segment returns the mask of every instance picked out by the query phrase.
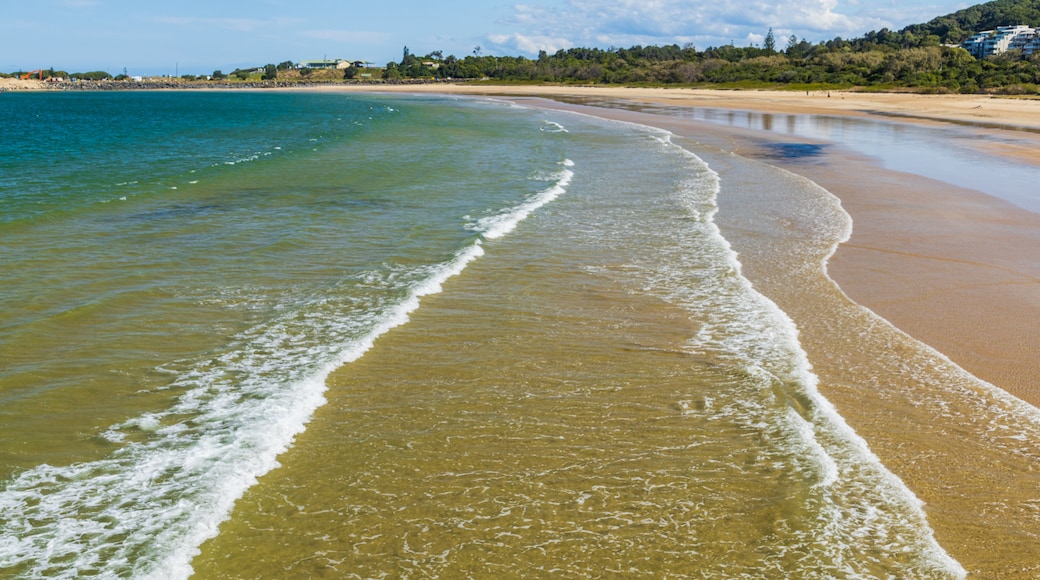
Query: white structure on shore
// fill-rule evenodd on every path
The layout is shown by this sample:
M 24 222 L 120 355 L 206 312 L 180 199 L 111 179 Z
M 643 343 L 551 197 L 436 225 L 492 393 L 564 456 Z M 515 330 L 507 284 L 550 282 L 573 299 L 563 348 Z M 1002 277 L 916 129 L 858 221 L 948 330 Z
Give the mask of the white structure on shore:
M 337 69 L 341 70 L 353 67 L 363 68 L 369 64 L 372 64 L 367 61 L 336 59 L 332 60 L 326 59 L 320 60 L 302 60 L 296 65 L 300 68 L 323 69 Z
M 999 27 L 995 30 L 979 32 L 960 45 L 977 58 L 981 59 L 1003 53 L 1009 50 L 1021 50 L 1024 55 L 1030 55 L 1034 52 L 1040 51 L 1040 30 L 1023 25 Z

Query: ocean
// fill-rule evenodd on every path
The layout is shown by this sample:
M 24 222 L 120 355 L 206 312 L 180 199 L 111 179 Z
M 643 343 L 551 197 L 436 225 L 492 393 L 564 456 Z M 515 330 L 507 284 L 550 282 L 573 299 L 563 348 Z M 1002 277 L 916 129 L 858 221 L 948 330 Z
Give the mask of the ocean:
M 954 414 L 961 399 L 998 434 L 991 446 L 1032 465 L 1040 427 L 1032 408 L 1000 394 L 853 304 L 826 306 L 837 292 L 822 287 L 818 319 L 863 344 L 884 343 L 899 360 L 864 359 L 857 345 L 833 343 L 834 362 L 812 360 L 788 312 L 750 283 L 733 237 L 782 288 L 795 276 L 826 281 L 824 262 L 853 227 L 837 199 L 805 179 L 644 126 L 478 98 L 237 91 L 2 95 L 0 99 L 0 426 L 0 576 L 22 578 L 488 577 L 963 577 L 966 569 L 938 542 L 922 501 L 820 392 L 816 365 L 896 365 L 927 385 L 971 385 L 916 404 Z M 723 232 L 717 223 L 720 195 L 744 200 L 737 222 L 773 211 L 761 190 L 797 201 L 796 245 L 752 225 Z M 879 430 L 908 430 L 900 417 L 878 416 Z

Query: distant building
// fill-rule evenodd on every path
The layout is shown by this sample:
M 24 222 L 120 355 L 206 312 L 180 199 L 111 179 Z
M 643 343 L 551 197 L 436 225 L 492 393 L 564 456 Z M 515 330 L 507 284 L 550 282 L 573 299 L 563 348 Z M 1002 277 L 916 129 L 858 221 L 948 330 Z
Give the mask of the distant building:
M 370 62 L 358 60 L 353 61 L 342 59 L 336 59 L 332 60 L 325 59 L 321 60 L 303 60 L 298 63 L 299 68 L 322 69 L 346 69 L 352 67 L 364 68 Z
M 961 46 L 977 58 L 981 59 L 1003 53 L 1009 50 L 1022 50 L 1023 54 L 1030 55 L 1040 49 L 1040 30 L 1021 25 L 999 27 L 995 30 L 981 31 L 964 42 Z
M 339 63 L 344 61 L 341 59 L 330 60 L 324 59 L 322 60 L 301 60 L 298 65 L 300 68 L 321 69 L 333 69 L 338 68 Z
M 1032 35 L 1022 35 L 1014 40 L 1010 48 L 1011 49 L 1021 49 L 1024 55 L 1031 55 L 1035 52 L 1040 52 L 1040 29 L 1036 29 Z

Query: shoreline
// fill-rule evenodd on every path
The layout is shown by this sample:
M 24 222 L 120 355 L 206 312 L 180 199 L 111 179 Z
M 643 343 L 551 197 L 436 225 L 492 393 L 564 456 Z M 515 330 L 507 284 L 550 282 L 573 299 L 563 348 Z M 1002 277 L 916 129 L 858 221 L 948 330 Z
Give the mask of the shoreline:
M 617 98 L 639 102 L 734 109 L 783 114 L 830 114 L 848 116 L 880 116 L 903 122 L 953 123 L 1007 130 L 1026 130 L 1040 133 L 1040 99 L 988 94 L 925 94 L 909 92 L 865 92 L 853 90 L 830 90 L 802 91 L 767 89 L 711 89 L 676 87 L 637 88 L 620 86 L 502 85 L 457 82 L 451 80 L 341 83 L 327 82 L 304 83 L 283 81 L 263 81 L 251 83 L 194 83 L 177 81 L 163 82 L 80 81 L 81 85 L 0 77 L 0 92 L 50 92 L 104 90 L 122 91 L 127 90 L 153 91 L 182 90 L 186 91 L 269 90 L 285 91 L 426 93 L 495 96 L 551 97 L 556 96 Z
M 700 107 L 782 114 L 807 115 L 826 115 L 883 119 L 897 123 L 943 125 L 951 124 L 1010 132 L 1018 135 L 1033 134 L 1040 143 L 1040 100 L 988 95 L 929 95 L 913 93 L 895 93 L 844 91 L 811 91 L 805 95 L 798 91 L 668 88 L 576 87 L 540 85 L 522 86 L 437 83 L 405 85 L 347 85 L 302 87 L 288 90 L 345 92 L 428 93 L 495 97 L 574 98 L 603 98 L 681 107 Z M 1040 165 L 1040 149 L 1006 147 L 997 149 L 1000 153 Z
M 987 95 L 935 95 L 833 91 L 730 90 L 674 88 L 575 87 L 544 85 L 515 86 L 441 82 L 398 84 L 350 84 L 262 87 L 158 89 L 153 90 L 225 91 L 229 90 L 432 94 L 486 97 L 528 102 L 533 106 L 576 110 L 602 117 L 632 121 L 661 128 L 697 142 L 705 138 L 722 150 L 762 161 L 811 179 L 838 197 L 853 220 L 853 237 L 839 247 L 828 263 L 829 275 L 849 297 L 940 352 L 971 373 L 1034 406 L 1040 407 L 1040 361 L 1032 360 L 1038 342 L 1031 321 L 1040 319 L 1040 266 L 1030 259 L 1029 250 L 1040 246 L 1040 215 L 980 192 L 881 167 L 877 161 L 849 151 L 830 151 L 822 163 L 807 163 L 771 156 L 765 149 L 781 140 L 820 143 L 809 139 L 659 114 L 654 108 L 729 110 L 765 114 L 876 119 L 909 126 L 960 127 L 997 136 L 970 144 L 975 150 L 1040 168 L 1040 101 Z M 606 102 L 631 104 L 630 110 L 601 106 Z M 39 82 L 41 91 L 54 90 Z
M 1040 215 L 970 190 L 883 168 L 879 161 L 842 146 L 782 133 L 796 115 L 713 112 L 715 123 L 668 105 L 613 96 L 489 95 L 485 98 L 431 96 L 398 103 L 373 91 L 359 102 L 323 88 L 322 111 L 355 110 L 361 120 L 384 105 L 411 116 L 400 132 L 319 156 L 331 164 L 367 156 L 392 166 L 401 159 L 398 136 L 411 148 L 466 158 L 476 144 L 502 144 L 473 171 L 476 200 L 488 199 L 488 172 L 505 175 L 499 163 L 529 151 L 548 152 L 547 167 L 572 154 L 587 181 L 575 188 L 576 200 L 623 200 L 632 211 L 614 214 L 614 205 L 571 203 L 536 220 L 493 260 L 480 261 L 415 313 L 414 320 L 379 339 L 380 347 L 327 377 L 327 399 L 277 459 L 281 466 L 244 492 L 214 539 L 199 547 L 213 575 L 240 568 L 237 558 L 260 572 L 281 559 L 300 570 L 334 569 L 362 547 L 376 570 L 385 570 L 386 554 L 401 554 L 403 529 L 407 562 L 446 563 L 439 542 L 485 549 L 494 531 L 527 525 L 526 513 L 546 507 L 548 530 L 567 532 L 583 522 L 618 521 L 583 511 L 588 487 L 600 473 L 610 487 L 631 476 L 625 492 L 603 494 L 602 509 L 670 523 L 677 507 L 689 506 L 689 524 L 728 533 L 723 542 L 705 541 L 726 554 L 729 540 L 763 556 L 770 548 L 748 540 L 783 526 L 801 531 L 800 506 L 832 505 L 844 516 L 873 518 L 874 505 L 841 500 L 879 489 L 871 478 L 848 495 L 836 490 L 874 460 L 906 485 L 908 503 L 922 507 L 927 524 L 902 535 L 914 542 L 932 537 L 949 558 L 980 577 L 1031 577 L 1040 572 L 1035 556 L 1040 537 L 1036 498 L 1040 410 L 1009 395 L 1016 380 L 1032 385 L 1035 343 L 1038 300 Z M 644 131 L 620 130 L 592 117 L 656 126 L 672 132 L 672 143 L 698 156 L 717 172 L 712 221 L 740 260 L 740 270 L 779 310 L 770 309 L 784 330 L 763 332 L 764 342 L 784 335 L 783 348 L 799 355 L 795 383 L 808 385 L 811 396 L 789 396 L 787 364 L 760 378 L 761 351 L 733 344 L 738 359 L 702 357 L 681 345 L 700 330 L 695 321 L 728 310 L 723 300 L 684 310 L 662 304 L 641 280 L 624 280 L 630 264 L 650 263 L 648 249 L 666 249 L 671 258 L 690 227 L 681 205 L 657 209 L 645 202 L 691 177 L 680 165 L 657 165 L 661 152 Z M 756 451 L 757 440 L 772 446 L 784 434 L 740 419 L 726 432 L 717 420 L 735 414 L 712 400 L 730 390 L 736 407 L 763 397 L 783 415 L 835 411 L 832 422 L 874 454 L 841 462 L 834 479 L 798 447 L 791 463 L 774 463 Z M 727 462 L 733 470 L 716 472 L 737 491 L 777 484 L 777 489 L 708 518 L 703 506 L 727 503 L 707 500 L 694 477 Z M 632 519 L 621 539 L 660 570 L 698 538 L 697 527 L 677 526 L 677 546 L 627 541 L 633 528 L 661 536 Z M 914 557 L 920 550 L 889 552 L 888 527 L 857 526 L 837 548 L 852 556 Z M 982 370 L 1019 369 L 986 385 L 920 343 L 945 342 L 979 356 Z M 474 104 L 491 139 L 440 133 L 451 100 Z M 269 329 L 285 335 L 275 309 L 272 326 L 230 345 L 231 358 L 267 361 Z M 922 151 L 950 133 L 901 122 L 904 133 Z M 671 290 L 685 291 L 699 271 L 663 259 Z M 595 127 L 569 137 L 542 135 L 543 119 Z M 124 96 L 145 110 L 129 126 L 158 130 L 147 111 L 164 98 Z M 442 532 L 459 521 L 489 521 L 461 543 Z M 540 569 L 595 553 L 580 539 Z M 602 125 L 606 135 L 637 133 L 607 154 L 594 136 Z M 858 123 L 821 113 L 820 122 L 845 127 L 862 142 L 870 137 Z M 387 524 L 360 516 L 387 513 L 387 501 L 411 511 Z M 303 98 L 303 106 L 268 108 L 306 120 L 313 99 Z M 284 221 L 281 204 L 245 224 Z M 748 529 L 727 526 L 750 513 L 752 505 L 763 513 Z M 1009 181 L 1027 187 L 1035 173 L 1008 168 Z M 760 377 L 747 391 L 732 391 L 730 377 Z M 793 554 L 792 569 L 812 548 L 790 550 L 785 543 L 777 555 Z M 357 239 L 377 241 L 373 223 L 362 222 Z M 187 369 L 212 369 L 210 348 Z M 573 449 L 602 460 L 587 472 Z M 267 531 L 287 528 L 299 541 L 284 542 Z M 543 504 L 529 501 L 544 484 L 553 492 Z M 625 224 L 625 244 L 615 243 L 613 223 Z M 284 192 L 297 170 L 269 186 Z M 639 499 L 659 496 L 660 516 Z M 501 180 L 503 195 L 515 195 L 515 180 Z M 514 506 L 514 520 L 499 519 L 501 506 Z M 516 550 L 503 550 L 502 566 L 514 564 Z M 702 436 L 668 428 L 705 426 Z M 512 495 L 501 491 L 514 479 L 524 480 Z M 748 111 L 735 93 L 730 99 L 734 111 Z M 986 156 L 982 174 L 1003 163 Z M 954 153 L 926 164 L 945 168 Z M 318 326 L 314 340 L 324 344 L 327 326 Z M 333 320 L 322 301 L 316 319 Z M 516 449 L 544 446 L 543 453 L 516 453 Z M 164 144 L 170 132 L 158 132 L 151 142 Z M 728 280 L 731 261 L 714 280 Z M 602 554 L 591 562 L 587 570 L 601 569 Z M 670 476 L 690 473 L 690 485 Z M 286 262 L 272 253 L 271 269 Z M 360 216 L 348 203 L 344 218 Z M 733 447 L 713 447 L 715 436 Z M 404 179 L 427 173 L 425 164 Z M 436 156 L 434 171 L 449 157 Z
M 753 158 L 809 178 L 838 197 L 853 220 L 853 234 L 828 260 L 828 274 L 850 298 L 941 353 L 972 374 L 1034 406 L 1040 407 L 1040 361 L 1034 360 L 1037 343 L 1034 321 L 1040 318 L 1040 266 L 1030 255 L 1040 244 L 1040 215 L 983 193 L 883 168 L 874 159 L 839 149 L 817 164 L 769 157 L 763 146 L 782 138 L 760 130 L 744 129 L 644 112 L 571 104 L 556 100 L 592 97 L 616 99 L 630 103 L 688 107 L 705 107 L 780 114 L 873 117 L 906 124 L 982 124 L 988 132 L 1011 133 L 1017 143 L 1003 141 L 979 142 L 977 147 L 1021 163 L 1040 165 L 1040 147 L 1029 147 L 1020 141 L 1040 143 L 1040 101 L 1019 101 L 982 96 L 837 93 L 809 96 L 770 91 L 741 91 L 535 87 L 500 87 L 446 85 L 333 89 L 366 92 L 456 94 L 504 98 L 526 103 L 528 99 L 546 100 L 531 105 L 576 110 L 598 116 L 656 126 L 695 141 L 705 141 L 732 153 Z M 1001 118 L 1003 128 L 992 127 L 993 116 Z M 784 135 L 785 141 L 801 141 Z
M 772 246 L 729 236 L 728 231 L 755 230 L 755 221 L 790 220 L 792 231 L 798 231 L 800 217 L 770 207 L 799 207 L 800 201 L 769 191 L 732 190 L 718 198 L 717 225 L 740 256 L 744 275 L 791 318 L 819 383 L 819 391 L 896 477 L 920 500 L 937 543 L 970 574 L 982 577 L 1035 577 L 1040 570 L 1035 562 L 1038 536 L 1035 506 L 1035 439 L 1015 434 L 1002 441 L 1001 429 L 1015 429 L 1015 420 L 991 422 L 984 417 L 1006 413 L 1034 426 L 1040 413 L 1036 321 L 1040 316 L 1040 264 L 1034 254 L 1040 243 L 1040 215 L 989 195 L 881 166 L 880 161 L 835 145 L 810 161 L 769 155 L 776 146 L 820 143 L 752 128 L 714 124 L 640 109 L 641 100 L 628 94 L 609 97 L 636 104 L 622 109 L 563 103 L 558 95 L 488 95 L 535 107 L 572 110 L 600 117 L 658 127 L 705 147 L 709 162 L 726 168 L 730 154 L 745 157 L 809 179 L 835 196 L 852 221 L 852 234 L 826 259 L 821 277 L 799 275 L 797 270 L 774 272 L 769 258 Z M 733 110 L 756 110 L 738 94 L 727 101 Z M 846 335 L 845 328 L 872 328 L 866 335 Z M 744 202 L 762 215 L 749 221 Z M 695 99 L 684 106 L 714 106 Z M 1014 154 L 1005 155 L 1023 164 L 1032 162 Z M 803 114 L 838 115 L 831 110 Z

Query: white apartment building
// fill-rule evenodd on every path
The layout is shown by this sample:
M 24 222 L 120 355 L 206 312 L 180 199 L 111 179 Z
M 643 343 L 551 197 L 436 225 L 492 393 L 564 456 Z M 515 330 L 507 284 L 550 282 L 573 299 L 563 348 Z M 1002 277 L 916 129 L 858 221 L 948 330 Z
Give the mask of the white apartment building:
M 1014 49 L 1022 50 L 1024 54 L 1029 55 L 1040 49 L 1040 30 L 1021 25 L 999 27 L 995 30 L 979 32 L 960 45 L 967 50 L 974 56 L 980 59 L 999 54 Z

